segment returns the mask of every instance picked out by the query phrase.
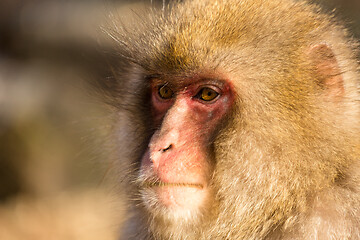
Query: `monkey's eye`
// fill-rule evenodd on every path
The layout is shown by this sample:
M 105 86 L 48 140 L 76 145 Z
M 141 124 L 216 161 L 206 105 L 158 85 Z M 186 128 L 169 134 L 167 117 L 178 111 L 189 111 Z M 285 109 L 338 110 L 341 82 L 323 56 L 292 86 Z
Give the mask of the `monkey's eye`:
M 199 93 L 198 92 L 198 96 L 201 100 L 206 101 L 211 101 L 215 99 L 219 94 L 220 93 L 218 93 L 214 90 L 210 88 L 206 87 L 202 89 L 201 89 Z
M 163 99 L 168 99 L 172 98 L 173 94 L 173 92 L 171 88 L 166 85 L 162 85 L 164 86 L 160 86 L 158 92 L 159 96 Z

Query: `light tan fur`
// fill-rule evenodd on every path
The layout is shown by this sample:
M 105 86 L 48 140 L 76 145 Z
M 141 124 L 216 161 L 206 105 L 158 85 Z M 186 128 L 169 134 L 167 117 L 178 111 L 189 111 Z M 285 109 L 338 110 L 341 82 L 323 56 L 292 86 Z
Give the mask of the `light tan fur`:
M 131 209 L 134 215 L 126 227 L 126 239 L 360 239 L 360 108 L 358 64 L 356 60 L 356 44 L 344 28 L 337 24 L 333 17 L 325 14 L 318 7 L 302 1 L 279 0 L 199 0 L 176 4 L 160 14 L 154 12 L 135 29 L 111 33 L 112 37 L 119 43 L 119 52 L 126 64 L 116 72 L 118 81 L 122 83 L 121 100 L 124 105 L 137 101 L 141 102 L 137 96 L 147 90 L 143 83 L 148 75 L 161 74 L 170 79 L 180 76 L 204 75 L 209 76 L 220 75 L 232 82 L 236 90 L 237 99 L 224 127 L 213 142 L 215 166 L 210 185 L 214 193 L 212 203 L 202 209 L 203 216 L 189 221 L 168 222 L 153 219 L 151 213 L 144 210 L 135 182 L 141 149 L 128 166 L 132 197 L 136 202 Z M 139 120 L 134 127 L 136 142 L 145 142 L 151 133 L 148 122 Z M 132 123 L 146 111 L 143 107 L 130 110 L 126 118 Z M 329 53 L 328 60 L 321 53 L 309 54 L 312 48 L 317 46 Z M 334 65 L 329 68 L 320 65 L 328 62 Z M 334 80 L 326 81 L 334 73 Z M 341 86 L 332 86 L 334 81 Z

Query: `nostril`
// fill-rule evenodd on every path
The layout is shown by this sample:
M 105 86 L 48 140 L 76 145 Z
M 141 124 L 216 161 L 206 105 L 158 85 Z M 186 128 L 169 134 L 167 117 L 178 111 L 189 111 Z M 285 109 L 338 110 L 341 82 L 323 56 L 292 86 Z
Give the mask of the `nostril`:
M 165 152 L 170 149 L 171 149 L 173 145 L 171 144 L 166 148 L 162 149 L 159 151 Z

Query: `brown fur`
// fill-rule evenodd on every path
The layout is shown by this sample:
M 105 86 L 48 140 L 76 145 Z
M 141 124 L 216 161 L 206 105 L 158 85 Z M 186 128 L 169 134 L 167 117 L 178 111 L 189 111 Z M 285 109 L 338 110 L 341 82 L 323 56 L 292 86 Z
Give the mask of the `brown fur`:
M 360 182 L 359 178 L 360 142 L 360 108 L 358 64 L 355 59 L 355 44 L 344 29 L 330 16 L 323 14 L 319 8 L 308 3 L 288 0 L 197 0 L 175 5 L 165 12 L 155 13 L 136 28 L 129 30 L 124 29 L 109 34 L 119 43 L 119 52 L 123 60 L 121 67 L 114 71 L 117 81 L 111 91 L 113 105 L 121 108 L 121 114 L 116 116 L 121 130 L 114 131 L 114 136 L 126 139 L 120 152 L 128 180 L 131 210 L 134 216 L 125 227 L 125 239 L 340 239 L 360 239 Z M 142 208 L 142 202 L 135 183 L 140 158 L 145 148 L 144 144 L 153 133 L 149 126 L 149 117 L 146 77 L 159 74 L 173 80 L 178 76 L 221 75 L 232 82 L 236 90 L 237 100 L 232 112 L 213 143 L 214 149 L 215 167 L 211 181 L 214 202 L 204 207 L 202 217 L 188 221 L 169 222 L 157 220 Z M 124 124 L 129 130 L 123 130 Z M 130 143 L 132 138 L 136 145 Z

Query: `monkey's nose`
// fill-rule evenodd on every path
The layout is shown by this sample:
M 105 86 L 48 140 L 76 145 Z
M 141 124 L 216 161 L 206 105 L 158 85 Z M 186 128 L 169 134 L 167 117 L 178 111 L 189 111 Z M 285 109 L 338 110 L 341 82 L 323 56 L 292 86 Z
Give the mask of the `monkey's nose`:
M 159 151 L 164 152 L 168 151 L 169 150 L 173 147 L 173 144 L 171 144 L 165 148 L 160 149 Z

